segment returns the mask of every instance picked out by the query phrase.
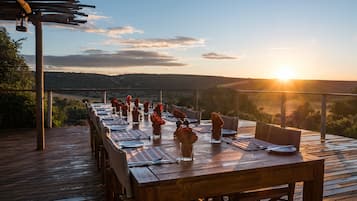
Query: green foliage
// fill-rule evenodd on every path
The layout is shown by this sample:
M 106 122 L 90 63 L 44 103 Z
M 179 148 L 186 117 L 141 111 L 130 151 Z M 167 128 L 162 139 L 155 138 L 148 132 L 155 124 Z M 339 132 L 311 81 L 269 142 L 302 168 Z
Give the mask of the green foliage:
M 53 109 L 53 117 L 52 122 L 54 127 L 61 127 L 67 125 L 77 125 L 82 123 L 86 118 L 87 113 L 86 109 L 84 105 L 81 101 L 76 100 L 61 99 L 57 97 L 54 98 Z
M 35 126 L 35 105 L 34 98 L 31 94 L 23 93 L 19 94 L 9 93 L 0 94 L 0 128 L 31 128 Z
M 29 67 L 27 66 L 23 57 L 19 55 L 19 50 L 21 47 L 21 42 L 24 38 L 17 41 L 11 40 L 7 32 L 0 30 L 0 85 L 0 89 L 28 89 L 32 88 L 33 83 L 33 79 L 29 70 Z
M 201 91 L 199 101 L 199 105 L 203 112 L 201 117 L 204 119 L 209 119 L 211 112 L 219 112 L 222 114 L 230 116 L 238 116 L 243 119 L 264 121 L 267 122 L 271 122 L 272 116 L 268 114 L 263 112 L 261 108 L 260 111 L 255 104 L 251 101 L 249 99 L 247 95 L 240 94 L 239 96 L 235 90 L 226 88 L 212 88 Z M 193 107 L 194 102 L 192 97 L 180 97 L 176 104 L 180 105 L 184 105 L 189 107 Z M 238 101 L 239 103 L 239 111 L 238 108 Z
M 298 128 L 301 128 L 313 130 L 318 130 L 320 125 L 321 117 L 320 112 L 314 110 L 312 105 L 308 102 L 306 102 L 303 104 L 298 106 L 296 110 L 292 112 L 292 113 L 289 117 L 288 115 L 287 124 L 290 126 Z
M 33 84 L 33 79 L 23 57 L 19 55 L 19 51 L 22 39 L 17 41 L 11 40 L 6 31 L 0 30 L 0 89 L 31 89 Z M 32 127 L 34 127 L 35 111 L 34 97 L 33 94 L 27 93 L 0 93 L 0 128 Z
M 337 101 L 333 102 L 330 108 L 330 113 L 327 117 L 326 129 L 328 133 L 350 137 L 357 138 L 357 98 L 349 98 L 351 99 L 341 101 Z M 314 110 L 310 103 L 306 102 L 299 106 L 288 118 L 287 125 L 294 127 L 301 128 L 318 131 L 320 128 L 321 115 L 319 111 Z M 357 90 L 356 88 L 354 94 Z

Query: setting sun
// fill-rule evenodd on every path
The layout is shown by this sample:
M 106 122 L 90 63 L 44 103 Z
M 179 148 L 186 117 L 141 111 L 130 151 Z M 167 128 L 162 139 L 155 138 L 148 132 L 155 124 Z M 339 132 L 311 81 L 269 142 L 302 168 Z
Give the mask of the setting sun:
M 284 81 L 288 81 L 293 78 L 294 78 L 294 72 L 292 68 L 290 67 L 284 66 L 286 67 L 282 67 L 278 69 L 275 73 L 275 77 L 280 80 L 286 82 Z

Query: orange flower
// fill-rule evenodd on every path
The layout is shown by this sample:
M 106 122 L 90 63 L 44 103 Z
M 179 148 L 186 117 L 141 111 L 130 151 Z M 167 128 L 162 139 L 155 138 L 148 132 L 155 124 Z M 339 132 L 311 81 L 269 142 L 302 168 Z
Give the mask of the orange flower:
M 213 112 L 211 113 L 212 127 L 212 138 L 216 140 L 220 140 L 221 136 L 221 130 L 224 124 L 224 122 L 219 113 Z
M 145 102 L 144 103 L 144 112 L 147 113 L 149 112 L 149 104 L 151 104 L 147 101 Z
M 160 117 L 162 116 L 159 116 L 155 111 L 151 116 L 150 118 L 153 124 L 153 126 L 160 125 L 166 124 L 165 123 L 165 121 Z
M 184 144 L 192 144 L 197 141 L 198 138 L 196 134 L 192 130 L 192 128 L 186 127 L 181 127 L 177 129 L 176 136 L 179 141 Z

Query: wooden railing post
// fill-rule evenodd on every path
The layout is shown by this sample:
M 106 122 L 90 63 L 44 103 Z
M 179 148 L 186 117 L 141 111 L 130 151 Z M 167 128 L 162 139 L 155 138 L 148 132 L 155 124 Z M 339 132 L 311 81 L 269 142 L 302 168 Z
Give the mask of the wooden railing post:
M 286 93 L 284 92 L 282 92 L 281 97 L 281 107 L 280 124 L 281 127 L 284 128 L 286 127 Z
M 107 93 L 106 89 L 103 93 L 103 103 L 106 104 L 107 100 Z
M 48 128 L 52 128 L 52 103 L 53 99 L 52 95 L 52 91 L 48 91 L 47 94 L 47 126 Z
M 321 119 L 320 136 L 320 137 L 323 142 L 326 138 L 326 109 L 327 95 L 325 94 L 322 95 L 321 106 Z
M 159 99 L 161 104 L 163 103 L 163 91 L 164 90 L 160 89 L 160 93 L 159 97 L 160 95 Z
M 38 12 L 34 18 L 33 21 L 34 26 L 35 24 L 35 35 L 36 43 L 35 41 L 36 51 L 36 119 L 37 141 L 37 150 L 44 150 L 45 148 L 45 140 L 44 117 L 44 82 L 43 59 L 43 48 L 42 27 L 41 16 L 42 16 L 41 12 Z

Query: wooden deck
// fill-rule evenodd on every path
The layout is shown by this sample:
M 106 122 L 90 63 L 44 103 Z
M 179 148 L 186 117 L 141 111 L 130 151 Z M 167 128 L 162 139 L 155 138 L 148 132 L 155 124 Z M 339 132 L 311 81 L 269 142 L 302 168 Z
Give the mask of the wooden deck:
M 91 153 L 89 142 L 88 127 L 71 127 L 69 128 L 56 128 L 48 130 L 46 134 L 47 148 L 44 152 L 36 151 L 36 142 L 35 131 L 18 130 L 4 133 L 2 130 L 0 136 L 0 200 L 4 201 L 17 200 L 32 200 L 37 201 L 52 200 L 71 201 L 94 200 L 104 200 L 103 189 L 100 180 L 100 176 L 96 169 L 95 160 Z
M 103 189 L 100 180 L 100 174 L 96 171 L 95 160 L 91 153 L 89 142 L 88 127 L 70 127 L 68 128 L 56 128 L 47 130 L 47 149 L 43 152 L 35 151 L 36 143 L 35 132 L 31 130 L 0 131 L 0 200 L 53 200 L 70 201 L 93 200 L 104 200 Z M 325 158 L 325 177 L 324 196 L 326 201 L 337 200 L 349 201 L 357 200 L 357 140 L 333 135 L 327 135 L 327 139 L 325 143 L 321 143 L 319 139 L 319 133 L 304 130 L 302 138 L 301 151 Z M 297 184 L 296 200 L 301 200 L 301 184 Z M 240 133 L 254 133 L 254 128 L 240 128 Z

